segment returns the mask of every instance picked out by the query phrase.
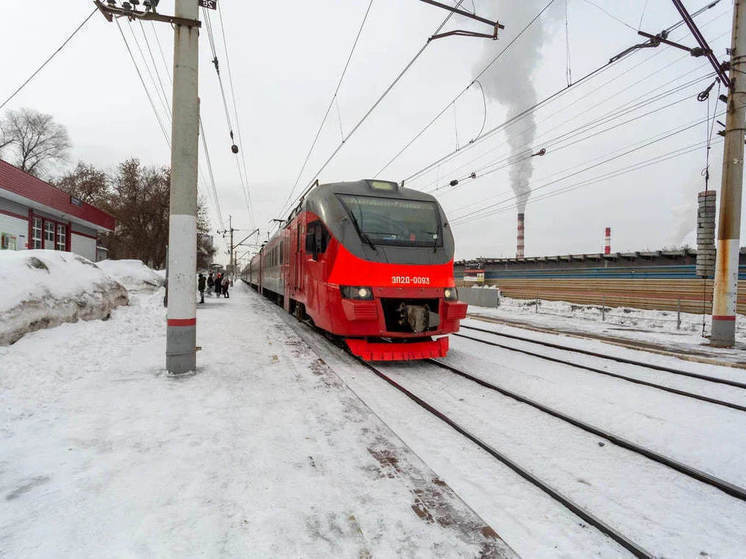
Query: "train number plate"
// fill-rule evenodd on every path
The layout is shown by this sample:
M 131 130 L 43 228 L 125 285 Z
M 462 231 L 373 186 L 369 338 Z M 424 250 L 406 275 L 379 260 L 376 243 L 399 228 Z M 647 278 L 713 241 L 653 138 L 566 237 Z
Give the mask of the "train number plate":
M 430 277 L 414 276 L 392 276 L 391 280 L 392 284 L 405 285 L 430 285 Z

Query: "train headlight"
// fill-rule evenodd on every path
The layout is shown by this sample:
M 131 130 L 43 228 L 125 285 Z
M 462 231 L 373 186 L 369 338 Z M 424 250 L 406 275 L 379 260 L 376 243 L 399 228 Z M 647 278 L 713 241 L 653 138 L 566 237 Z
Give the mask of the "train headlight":
M 361 286 L 339 286 L 343 297 L 347 299 L 360 300 L 373 300 L 373 293 L 371 287 Z
M 457 289 L 455 287 L 451 288 L 445 288 L 444 292 L 444 296 L 445 300 L 450 301 L 457 301 L 458 299 L 458 293 Z

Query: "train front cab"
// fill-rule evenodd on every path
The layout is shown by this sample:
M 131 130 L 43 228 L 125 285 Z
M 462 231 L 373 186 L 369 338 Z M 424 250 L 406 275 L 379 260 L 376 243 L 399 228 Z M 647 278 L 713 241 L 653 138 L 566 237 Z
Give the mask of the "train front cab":
M 379 239 L 380 245 L 363 243 L 354 221 L 348 218 L 347 209 L 338 203 L 340 195 L 371 195 L 368 182 L 333 185 L 310 200 L 304 210 L 299 212 L 285 231 L 289 260 L 286 272 L 286 310 L 310 317 L 318 327 L 344 339 L 352 353 L 368 360 L 403 360 L 445 356 L 448 350 L 448 334 L 458 331 L 459 321 L 466 316 L 467 305 L 458 301 L 453 272 L 453 242 L 449 231 L 440 231 L 442 241 L 433 248 L 431 240 L 427 246 L 386 244 Z M 442 223 L 446 223 L 442 211 L 432 197 L 412 191 L 397 192 L 383 199 L 399 205 L 406 201 L 402 197 L 416 197 L 411 203 L 423 200 L 432 205 Z M 367 215 L 369 222 L 364 226 L 372 226 L 372 217 Z

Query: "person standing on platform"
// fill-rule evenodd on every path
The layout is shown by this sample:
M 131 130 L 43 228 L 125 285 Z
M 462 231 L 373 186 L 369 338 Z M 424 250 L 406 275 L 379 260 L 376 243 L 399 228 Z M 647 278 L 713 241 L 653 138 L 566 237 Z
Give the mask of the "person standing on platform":
M 229 298 L 229 289 L 230 281 L 228 277 L 224 276 L 222 280 L 222 292 L 225 298 Z
M 222 277 L 220 273 L 219 272 L 216 276 L 215 283 L 215 294 L 218 298 L 220 296 L 222 288 Z
M 211 294 L 214 289 L 214 279 L 213 274 L 214 273 L 210 272 L 207 279 L 207 292 Z
M 201 273 L 199 273 L 198 280 L 198 288 L 200 295 L 200 303 L 204 303 L 204 294 L 206 286 L 206 280 L 205 276 Z

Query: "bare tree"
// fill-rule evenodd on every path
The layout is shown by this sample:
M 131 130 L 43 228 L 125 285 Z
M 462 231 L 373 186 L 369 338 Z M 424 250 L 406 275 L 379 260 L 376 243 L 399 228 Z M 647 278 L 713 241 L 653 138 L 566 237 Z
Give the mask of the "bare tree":
M 52 182 L 52 184 L 84 202 L 97 206 L 106 205 L 108 193 L 109 179 L 106 173 L 89 164 L 79 162 L 74 170 L 68 172 L 58 179 Z
M 24 108 L 16 111 L 9 111 L 4 122 L 3 130 L 4 138 L 0 138 L 12 145 L 15 152 L 15 160 L 10 161 L 21 169 L 36 176 L 42 176 L 46 171 L 48 165 L 66 160 L 68 151 L 71 146 L 70 140 L 65 127 L 55 122 L 51 115 L 43 114 L 33 110 Z

